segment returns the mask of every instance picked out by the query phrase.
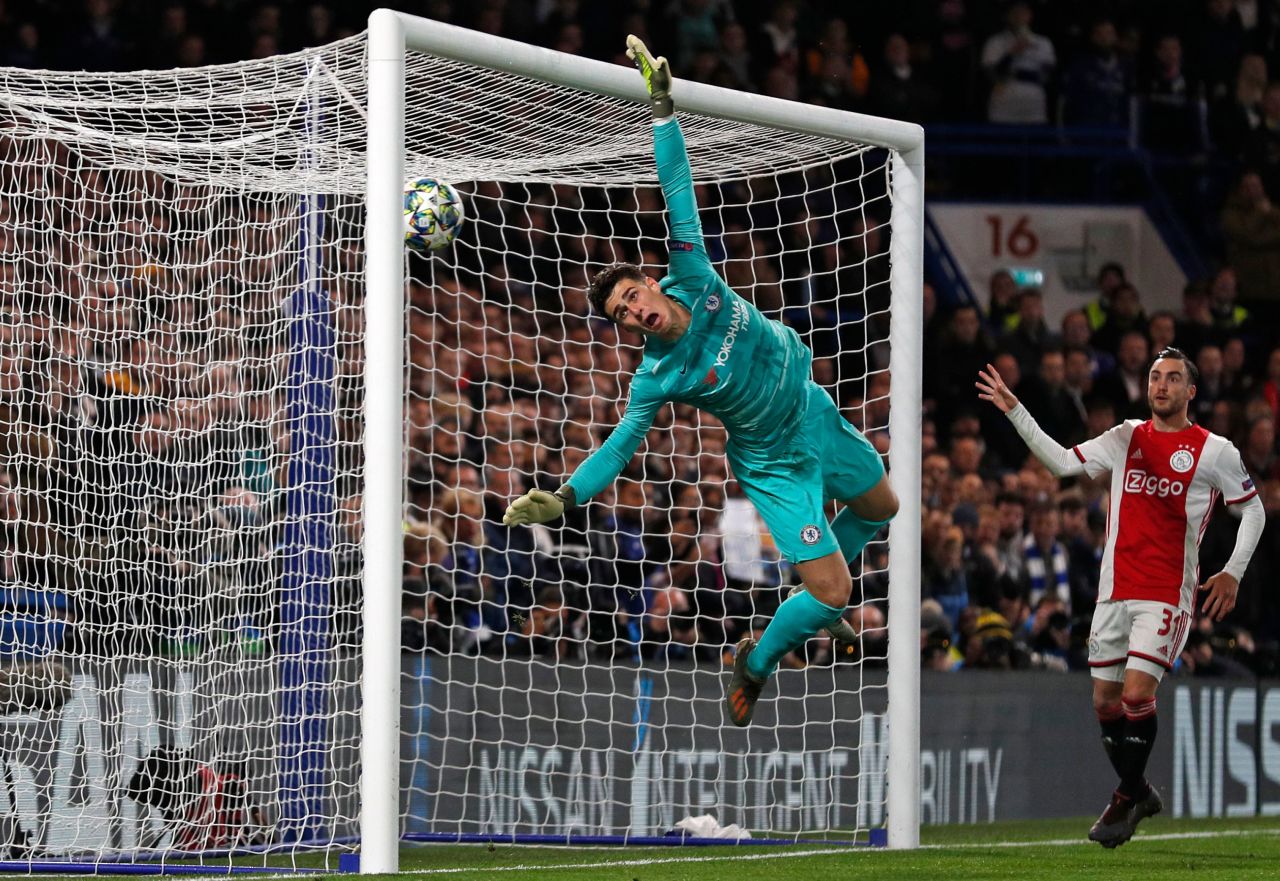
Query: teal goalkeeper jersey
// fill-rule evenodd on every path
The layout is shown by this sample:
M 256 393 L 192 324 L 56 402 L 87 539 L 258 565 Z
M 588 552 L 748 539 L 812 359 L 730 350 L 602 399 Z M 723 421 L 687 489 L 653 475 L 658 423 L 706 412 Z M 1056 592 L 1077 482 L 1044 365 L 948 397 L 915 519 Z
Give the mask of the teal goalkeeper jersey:
M 647 336 L 644 357 L 633 379 L 625 415 L 605 443 L 580 465 L 568 482 L 581 504 L 610 484 L 631 459 L 662 406 L 671 401 L 692 405 L 719 418 L 729 434 L 731 447 L 743 452 L 769 450 L 795 432 L 806 410 L 811 353 L 791 328 L 765 317 L 753 304 L 734 293 L 714 270 L 704 244 L 684 138 L 675 117 L 654 125 L 655 154 L 659 179 L 667 203 L 671 232 L 669 274 L 660 282 L 664 293 L 691 310 L 691 324 L 680 338 L 671 342 Z

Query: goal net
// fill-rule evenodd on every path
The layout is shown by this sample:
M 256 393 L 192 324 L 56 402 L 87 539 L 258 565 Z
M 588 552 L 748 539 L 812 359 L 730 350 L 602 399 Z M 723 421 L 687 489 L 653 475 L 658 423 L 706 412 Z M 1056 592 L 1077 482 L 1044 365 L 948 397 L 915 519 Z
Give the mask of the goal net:
M 0 517 L 4 518 L 0 628 L 0 868 L 158 863 L 172 868 L 257 864 L 329 867 L 377 832 L 417 840 L 650 841 L 705 813 L 765 840 L 865 840 L 884 823 L 896 766 L 885 717 L 892 688 L 914 690 L 913 667 L 887 672 L 890 655 L 913 656 L 887 637 L 886 600 L 911 572 L 911 528 L 878 538 L 854 565 L 853 647 L 816 638 L 787 660 L 750 730 L 728 728 L 719 708 L 732 643 L 765 623 L 795 580 L 724 466 L 724 430 L 708 415 L 669 406 L 616 486 L 551 528 L 503 529 L 500 511 L 520 491 L 557 486 L 617 423 L 641 349 L 590 313 L 581 288 L 599 265 L 626 259 L 663 274 L 667 233 L 645 107 L 591 81 L 603 66 L 532 49 L 559 77 L 411 50 L 404 58 L 404 137 L 395 157 L 365 156 L 369 119 L 377 127 L 365 35 L 320 49 L 247 64 L 183 71 L 98 75 L 2 70 L 0 148 Z M 907 477 L 910 421 L 897 406 L 919 374 L 901 380 L 903 272 L 918 274 L 917 226 L 902 234 L 901 155 L 856 139 L 781 127 L 703 102 L 681 112 L 710 254 L 731 287 L 795 329 L 815 352 L 814 377 Z M 366 246 L 366 208 L 377 213 L 378 170 L 451 181 L 462 195 L 467 220 L 452 247 L 423 257 L 396 250 L 394 272 Z M 367 418 L 386 389 L 397 389 L 394 424 Z M 377 304 L 397 303 L 405 292 L 394 335 L 373 317 Z M 909 625 L 916 608 L 906 599 L 889 612 Z M 899 726 L 895 740 L 915 749 L 914 730 Z M 390 434 L 396 462 L 375 454 Z M 393 521 L 370 510 L 393 498 Z

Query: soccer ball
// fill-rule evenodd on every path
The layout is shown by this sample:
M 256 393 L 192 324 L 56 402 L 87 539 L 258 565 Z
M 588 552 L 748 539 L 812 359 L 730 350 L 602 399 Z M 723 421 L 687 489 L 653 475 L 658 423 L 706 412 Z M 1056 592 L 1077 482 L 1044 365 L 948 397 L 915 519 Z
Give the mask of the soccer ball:
M 449 184 L 432 178 L 417 178 L 409 181 L 406 185 L 404 197 L 405 244 L 417 252 L 440 250 L 453 242 L 462 224 L 464 217 L 462 202 L 455 188 Z

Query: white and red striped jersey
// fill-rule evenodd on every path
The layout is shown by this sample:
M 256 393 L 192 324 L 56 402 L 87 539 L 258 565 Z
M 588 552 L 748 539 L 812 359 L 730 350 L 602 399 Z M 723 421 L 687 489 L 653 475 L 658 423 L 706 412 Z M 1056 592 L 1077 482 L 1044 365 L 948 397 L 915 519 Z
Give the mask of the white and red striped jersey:
M 1154 600 L 1192 612 L 1198 580 L 1198 547 L 1218 497 L 1230 505 L 1246 501 L 1258 494 L 1236 448 L 1228 440 L 1196 425 L 1174 432 L 1157 431 L 1151 421 L 1129 420 L 1073 449 L 1090 477 L 1112 472 L 1106 543 L 1101 568 L 1098 600 Z

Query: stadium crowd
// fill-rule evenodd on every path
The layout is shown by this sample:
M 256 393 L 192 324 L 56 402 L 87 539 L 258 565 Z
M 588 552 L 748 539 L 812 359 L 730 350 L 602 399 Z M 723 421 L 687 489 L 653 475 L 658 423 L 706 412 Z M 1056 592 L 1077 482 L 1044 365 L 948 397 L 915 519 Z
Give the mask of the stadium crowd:
M 989 360 L 1054 438 L 1069 444 L 1146 413 L 1144 373 L 1151 352 L 1171 343 L 1191 353 L 1202 373 L 1194 419 L 1235 442 L 1264 498 L 1270 526 L 1241 588 L 1241 605 L 1222 627 L 1199 620 L 1178 669 L 1192 675 L 1277 671 L 1280 617 L 1268 591 L 1280 576 L 1280 355 L 1276 319 L 1280 216 L 1270 201 L 1280 182 L 1280 14 L 1263 2 L 989 4 L 950 0 L 860 5 L 855 21 L 840 3 L 785 0 L 591 3 L 429 0 L 396 8 L 560 49 L 614 60 L 627 31 L 667 49 L 679 75 L 783 97 L 921 121 L 1129 125 L 1138 106 L 1146 139 L 1171 151 L 1203 151 L 1234 168 L 1238 185 L 1221 206 L 1219 269 L 1184 289 L 1180 313 L 1150 312 L 1120 264 L 1100 268 L 1094 301 L 1048 327 L 1040 293 L 1000 271 L 979 303 L 943 303 L 926 284 L 921 648 L 927 669 L 1081 668 L 1105 530 L 1105 481 L 1052 479 L 995 409 L 980 407 L 971 383 Z M 472 195 L 480 241 L 465 244 L 461 257 L 498 253 L 502 259 L 454 272 L 417 262 L 410 290 L 408 469 L 403 640 L 405 649 L 520 654 L 579 660 L 618 656 L 719 662 L 743 631 L 762 628 L 794 580 L 723 464 L 724 432 L 708 416 L 670 407 L 618 484 L 553 528 L 505 530 L 500 524 L 504 506 L 531 485 L 557 486 L 616 423 L 640 350 L 589 312 L 579 292 L 588 268 L 624 256 L 603 235 L 639 243 L 644 262 L 659 271 L 664 230 L 655 194 L 639 190 L 630 229 L 586 230 L 576 206 L 593 195 L 558 189 L 515 203 L 494 184 Z M 153 637 L 120 622 L 157 623 L 170 643 L 216 621 L 255 635 L 270 633 L 274 603 L 241 590 L 279 562 L 289 446 L 279 363 L 287 349 L 276 307 L 297 258 L 270 240 L 270 223 L 217 231 L 217 249 L 244 274 L 235 289 L 138 265 L 124 278 L 74 278 L 65 254 L 36 287 L 18 256 L 40 246 L 31 233 L 5 221 L 0 336 L 0 511 L 6 527 L 0 575 L 7 586 L 71 580 L 95 578 L 75 613 L 142 642 Z M 273 55 L 358 32 L 372 3 L 47 1 L 0 7 L 0 61 L 16 66 L 106 70 L 192 66 Z M 807 240 L 764 245 L 716 213 L 720 255 L 766 313 L 795 323 L 815 351 L 814 376 L 882 451 L 888 450 L 885 333 L 889 234 L 883 218 L 853 218 L 809 258 Z M 199 194 L 158 178 L 130 182 L 163 210 L 123 222 L 131 253 L 167 254 L 167 266 L 208 266 L 164 234 L 199 224 Z M 863 642 L 850 648 L 819 640 L 784 663 L 884 662 L 885 545 L 875 543 L 859 566 L 862 602 L 848 613 Z M 339 502 L 335 594 L 348 634 L 357 626 L 361 496 L 347 485 Z M 340 444 L 355 456 L 360 351 L 357 294 L 335 289 L 342 350 Z M 1232 548 L 1235 521 L 1220 512 L 1203 538 L 1202 571 L 1216 571 Z M 109 201 L 122 185 L 104 172 L 85 172 L 74 184 Z M 702 187 L 702 205 L 741 203 Z M 344 249 L 334 259 L 358 273 L 359 255 Z M 5 174 L 53 157 L 21 156 Z M 561 259 L 540 259 L 554 240 Z

